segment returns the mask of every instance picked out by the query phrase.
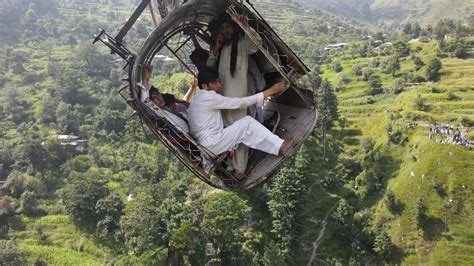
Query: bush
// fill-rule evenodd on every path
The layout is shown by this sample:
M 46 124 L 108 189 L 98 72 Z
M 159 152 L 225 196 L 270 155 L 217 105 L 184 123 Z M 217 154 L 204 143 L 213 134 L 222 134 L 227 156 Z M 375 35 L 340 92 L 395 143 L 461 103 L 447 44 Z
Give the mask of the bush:
M 412 213 L 413 217 L 413 221 L 416 227 L 422 229 L 426 226 L 428 220 L 427 211 L 428 209 L 424 201 L 420 198 L 415 204 L 415 206 Z
M 340 63 L 341 62 L 334 62 L 331 67 L 332 70 L 338 73 L 342 71 L 343 69 Z
M 405 83 L 403 79 L 398 78 L 398 79 L 395 80 L 395 85 L 387 89 L 385 89 L 385 93 L 388 94 L 392 94 L 396 95 L 399 94 L 404 91 L 405 87 Z
M 373 72 L 372 68 L 368 67 L 364 67 L 362 70 L 362 75 L 361 79 L 364 81 L 368 81 Z
M 367 100 L 367 104 L 372 104 L 376 102 L 374 98 L 372 97 L 368 97 Z
M 448 92 L 447 95 L 447 100 L 452 101 L 458 100 L 461 98 L 455 94 L 451 92 Z
M 0 240 L 0 256 L 1 260 L 0 264 L 3 265 L 26 265 L 25 255 L 24 254 L 22 250 L 18 247 L 14 241 L 8 240 Z
M 419 111 L 429 111 L 430 107 L 430 105 L 426 103 L 426 100 L 421 95 L 417 95 L 416 99 L 415 100 L 415 109 Z
M 424 62 L 417 56 L 413 56 L 412 59 L 415 65 L 415 70 L 417 71 L 419 70 L 424 66 Z
M 470 127 L 474 126 L 474 121 L 469 118 L 465 116 L 463 116 L 459 119 L 459 123 L 465 127 Z
M 356 76 L 361 76 L 362 74 L 362 68 L 363 68 L 361 64 L 354 64 L 352 67 L 352 73 Z
M 427 65 L 426 70 L 427 75 L 427 79 L 430 81 L 436 81 L 438 80 L 440 75 L 439 71 L 441 70 L 442 66 L 441 61 L 437 58 L 432 58 Z
M 368 82 L 370 89 L 368 92 L 368 95 L 373 95 L 371 96 L 378 94 L 383 93 L 382 84 L 381 78 L 379 76 L 375 75 L 370 77 Z

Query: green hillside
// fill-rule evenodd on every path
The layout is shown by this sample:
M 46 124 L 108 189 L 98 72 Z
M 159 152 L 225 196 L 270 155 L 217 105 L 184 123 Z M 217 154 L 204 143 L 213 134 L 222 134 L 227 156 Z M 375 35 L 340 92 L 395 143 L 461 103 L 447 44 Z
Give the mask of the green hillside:
M 99 26 L 114 35 L 139 1 L 72 1 L 54 0 L 42 1 L 10 0 L 0 2 L 0 159 L 0 181 L 6 182 L 1 201 L 3 207 L 15 201 L 14 211 L 0 217 L 0 257 L 12 265 L 231 265 L 330 265 L 386 264 L 469 265 L 474 264 L 474 190 L 474 151 L 468 147 L 445 143 L 447 135 L 429 133 L 432 124 L 461 126 L 467 131 L 463 138 L 474 140 L 474 39 L 470 35 L 471 24 L 459 31 L 447 23 L 434 30 L 423 29 L 426 34 L 417 42 L 407 43 L 415 34 L 411 30 L 399 37 L 391 32 L 373 32 L 363 24 L 342 19 L 328 13 L 284 1 L 256 2 L 256 7 L 280 36 L 312 70 L 312 84 L 320 113 L 317 128 L 292 161 L 264 185 L 245 193 L 230 193 L 213 189 L 197 179 L 146 129 L 118 93 L 124 77 L 123 64 L 103 46 L 90 44 Z M 181 97 L 193 80 L 177 62 L 154 61 L 153 85 Z M 152 29 L 151 17 L 145 15 L 131 30 L 127 39 L 137 48 Z M 73 134 L 88 142 L 84 152 L 63 143 L 56 134 Z M 342 42 L 350 45 L 339 51 L 324 51 L 325 45 Z M 430 39 L 430 34 L 453 37 L 443 41 Z M 361 6 L 349 1 L 337 1 L 356 9 Z M 377 40 L 385 38 L 385 48 L 378 48 Z M 373 7 L 385 8 L 379 1 Z
M 431 24 L 433 25 L 442 19 L 458 19 L 464 21 L 472 21 L 474 9 L 474 5 L 472 1 L 464 0 L 442 1 L 444 0 L 409 0 L 405 1 L 391 0 L 369 0 L 365 1 L 345 0 L 330 1 L 322 0 L 300 0 L 299 2 L 307 6 L 317 7 L 342 17 L 368 21 L 378 25 L 383 24 L 387 26 L 393 25 L 397 27 L 409 21 L 417 22 L 423 25 Z
M 474 68 L 474 60 L 472 56 L 467 59 L 445 58 L 441 60 L 443 66 L 439 81 L 420 84 L 407 84 L 401 93 L 394 95 L 387 91 L 395 84 L 393 76 L 385 74 L 378 68 L 374 68 L 374 75 L 380 75 L 385 93 L 372 96 L 367 95 L 369 85 L 353 74 L 352 67 L 357 64 L 367 65 L 375 59 L 382 61 L 387 57 L 356 59 L 349 59 L 342 53 L 332 59 L 339 60 L 343 68 L 342 72 L 336 74 L 331 68 L 331 64 L 321 67 L 324 77 L 337 84 L 342 75 L 349 81 L 342 85 L 337 95 L 342 116 L 348 119 L 348 131 L 357 132 L 354 139 L 345 145 L 345 150 L 349 150 L 368 137 L 372 138 L 383 154 L 392 158 L 393 172 L 388 176 L 385 191 L 391 190 L 404 208 L 397 213 L 391 213 L 383 201 L 373 202 L 369 205 L 373 214 L 372 226 L 386 228 L 395 244 L 402 249 L 403 257 L 402 262 L 408 264 L 470 264 L 474 261 L 472 243 L 472 220 L 473 216 L 472 209 L 474 201 L 470 195 L 473 191 L 472 184 L 474 177 L 472 170 L 474 165 L 471 159 L 474 153 L 472 149 L 451 144 L 441 144 L 429 139 L 430 126 L 434 123 L 453 124 L 457 127 L 463 117 L 472 128 L 474 89 L 472 75 Z M 413 224 L 413 210 L 418 199 L 423 199 L 427 206 L 428 226 L 420 231 Z M 436 45 L 432 43 L 415 43 L 411 45 L 412 52 L 418 50 L 418 54 L 425 62 L 436 55 Z M 397 77 L 416 72 L 411 57 L 401 58 L 401 65 Z M 401 144 L 397 144 L 390 140 L 389 124 L 391 129 L 398 128 L 406 140 Z M 417 97 L 423 98 L 429 109 L 420 111 L 416 105 Z M 449 97 L 449 93 L 459 96 L 455 100 Z

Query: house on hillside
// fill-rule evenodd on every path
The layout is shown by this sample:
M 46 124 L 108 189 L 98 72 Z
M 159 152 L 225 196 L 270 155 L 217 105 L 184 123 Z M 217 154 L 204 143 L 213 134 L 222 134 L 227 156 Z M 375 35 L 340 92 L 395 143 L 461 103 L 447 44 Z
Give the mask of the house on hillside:
M 350 46 L 349 45 L 348 43 L 338 43 L 334 44 L 329 44 L 324 47 L 324 51 L 331 52 L 329 51 L 334 51 L 338 52 L 346 49 Z
M 0 216 L 8 214 L 14 211 L 14 207 L 16 204 L 16 202 L 15 201 L 11 201 L 5 202 L 4 201 L 2 197 L 0 197 Z
M 61 145 L 74 147 L 76 151 L 80 152 L 84 152 L 86 148 L 88 141 L 89 140 L 82 140 L 78 137 L 74 135 L 70 134 L 71 135 L 53 135 L 48 137 L 48 141 L 49 140 L 59 141 Z M 42 141 L 42 145 L 46 144 Z

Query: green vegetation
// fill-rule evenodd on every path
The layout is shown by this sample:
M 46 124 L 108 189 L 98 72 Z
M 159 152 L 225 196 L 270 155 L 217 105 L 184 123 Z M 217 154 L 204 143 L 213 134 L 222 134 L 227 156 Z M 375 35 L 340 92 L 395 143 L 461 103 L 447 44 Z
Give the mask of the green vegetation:
M 118 93 L 123 76 L 122 65 L 103 47 L 90 45 L 95 28 L 117 29 L 133 10 L 134 1 L 71 1 L 53 0 L 34 2 L 15 0 L 0 3 L 0 167 L 0 181 L 6 181 L 2 205 L 16 204 L 13 211 L 0 218 L 0 257 L 9 264 L 94 265 L 116 264 L 121 265 L 203 265 L 209 262 L 237 265 L 363 264 L 474 264 L 473 231 L 473 151 L 463 146 L 440 143 L 430 139 L 429 125 L 437 123 L 474 127 L 474 63 L 472 25 L 449 20 L 430 25 L 412 22 L 389 34 L 374 32 L 360 23 L 344 22 L 320 10 L 307 10 L 296 4 L 258 2 L 255 6 L 289 45 L 313 71 L 311 85 L 320 110 L 317 127 L 294 159 L 264 185 L 246 193 L 232 193 L 215 190 L 198 180 L 141 126 Z M 154 62 L 156 74 L 151 83 L 181 97 L 193 79 L 175 62 Z M 152 29 L 150 18 L 144 16 L 127 36 L 136 48 Z M 89 141 L 85 152 L 61 143 L 58 134 L 74 134 Z M 324 45 L 339 42 L 351 43 L 347 50 L 324 52 Z M 463 137 L 474 140 L 473 130 Z M 392 43 L 381 47 L 377 40 Z M 383 6 L 379 0 L 370 7 Z M 421 38 L 409 43 L 410 38 Z

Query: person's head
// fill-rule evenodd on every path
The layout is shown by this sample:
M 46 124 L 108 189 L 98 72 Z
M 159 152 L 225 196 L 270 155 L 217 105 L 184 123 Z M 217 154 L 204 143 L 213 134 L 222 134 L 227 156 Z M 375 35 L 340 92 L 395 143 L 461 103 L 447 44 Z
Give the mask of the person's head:
M 159 90 L 154 87 L 153 86 L 150 90 L 149 95 L 150 100 L 157 106 L 161 108 L 165 106 L 165 101 L 162 95 L 159 91 Z
M 220 93 L 222 85 L 221 84 L 219 78 L 219 73 L 215 70 L 209 67 L 204 67 L 200 69 L 198 76 L 198 84 L 201 89 L 209 91 L 214 91 L 218 93 Z
M 190 58 L 190 59 L 197 68 L 201 68 L 206 66 L 206 63 L 208 59 L 209 55 L 209 53 L 205 50 L 201 48 L 197 48 L 191 53 Z
M 217 38 L 217 36 L 221 35 L 225 44 L 227 44 L 231 42 L 233 37 L 239 32 L 239 28 L 238 26 L 227 13 L 226 13 L 214 19 L 214 20 L 210 23 L 208 28 L 211 33 L 211 36 L 214 36 L 214 38 Z
M 144 82 L 145 80 L 148 81 L 151 77 L 153 69 L 154 68 L 150 65 L 146 66 L 145 65 L 143 72 L 143 78 Z

